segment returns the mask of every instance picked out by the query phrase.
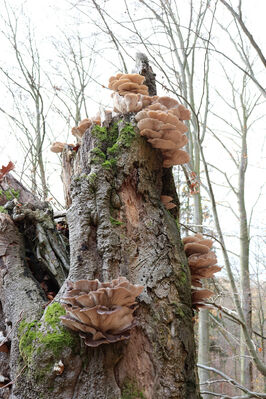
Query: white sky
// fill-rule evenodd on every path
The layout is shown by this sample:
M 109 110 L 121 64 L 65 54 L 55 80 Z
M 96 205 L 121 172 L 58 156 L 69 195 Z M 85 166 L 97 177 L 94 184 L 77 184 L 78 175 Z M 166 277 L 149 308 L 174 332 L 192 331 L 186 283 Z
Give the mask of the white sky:
M 41 55 L 45 58 L 54 60 L 55 52 L 51 45 L 51 37 L 57 38 L 62 36 L 62 32 L 69 33 L 78 30 L 84 35 L 88 37 L 93 33 L 92 27 L 85 23 L 77 24 L 73 17 L 78 12 L 71 8 L 70 2 L 66 0 L 48 0 L 44 1 L 28 0 L 12 0 L 12 5 L 19 7 L 25 4 L 24 10 L 36 28 L 36 37 Z M 250 210 L 265 179 L 265 162 L 263 163 L 261 151 L 264 151 L 264 162 L 265 159 L 265 117 L 256 126 L 249 137 L 250 143 L 250 164 L 247 176 L 247 206 Z M 266 52 L 265 29 L 266 0 L 243 0 L 243 12 L 246 18 L 247 25 L 254 37 L 265 53 Z M 16 161 L 18 172 L 23 161 L 23 155 L 20 151 L 5 117 L 0 112 L 0 121 L 2 128 L 0 149 L 1 153 L 0 164 L 6 164 L 9 160 Z M 210 162 L 224 168 L 228 163 L 223 157 L 220 147 L 211 140 L 205 144 L 207 156 Z M 53 188 L 59 186 L 60 174 L 60 164 L 56 155 L 47 152 L 46 156 L 51 170 L 50 183 Z M 54 139 L 61 141 L 67 141 L 69 130 L 64 123 L 60 122 L 55 118 L 51 127 Z M 100 75 L 100 83 L 107 84 L 108 77 L 117 72 L 114 67 L 102 62 L 97 64 Z M 11 57 L 11 52 L 2 36 L 0 44 L 1 48 L 0 61 L 2 65 L 10 65 L 11 71 L 13 61 Z M 265 190 L 258 204 L 254 217 L 255 225 L 262 227 L 261 217 L 266 214 L 265 203 Z M 211 83 L 213 87 L 226 93 L 228 89 L 224 83 L 221 70 L 217 69 L 216 75 L 212 77 Z M 212 102 L 224 117 L 231 117 L 230 112 L 223 106 L 218 97 L 212 97 Z M 93 90 L 93 96 L 98 102 L 102 97 L 107 103 L 106 97 L 109 92 L 94 85 Z M 234 201 L 223 188 L 216 187 L 219 201 L 227 200 Z M 231 221 L 230 213 L 224 212 L 227 230 L 229 234 L 235 231 L 235 222 L 229 228 L 227 221 Z M 119 10 L 125 3 L 121 0 L 109 0 L 108 5 L 114 5 L 114 9 Z M 90 117 L 98 111 L 98 104 L 88 100 L 90 111 Z M 223 37 L 218 37 L 221 48 L 227 48 L 227 42 L 223 43 Z M 221 21 L 225 22 L 229 15 L 225 12 L 221 14 Z M 0 100 L 0 107 L 6 106 L 3 96 Z M 138 48 L 129 49 L 133 57 Z M 260 114 L 265 114 L 265 106 L 260 108 Z M 57 197 L 62 198 L 62 192 L 56 192 Z M 232 0 L 232 4 L 236 6 L 239 0 Z M 180 10 L 184 5 L 184 1 L 180 1 Z M 222 126 L 217 123 L 216 128 L 222 130 Z M 0 6 L 0 13 L 3 12 L 3 2 Z M 232 68 L 232 75 L 239 72 Z M 108 50 L 103 54 L 109 54 Z M 254 86 L 254 93 L 257 91 Z M 257 231 L 254 226 L 254 233 Z M 4 24 L 1 29 L 4 29 Z

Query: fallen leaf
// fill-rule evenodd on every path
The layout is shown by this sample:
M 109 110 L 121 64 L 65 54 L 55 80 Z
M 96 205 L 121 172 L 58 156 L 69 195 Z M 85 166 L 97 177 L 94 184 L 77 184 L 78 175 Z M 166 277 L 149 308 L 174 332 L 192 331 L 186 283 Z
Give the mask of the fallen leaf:
M 15 168 L 15 165 L 10 161 L 7 166 L 2 165 L 2 168 L 0 170 L 0 181 L 2 181 L 2 180 L 7 173 L 8 173 Z

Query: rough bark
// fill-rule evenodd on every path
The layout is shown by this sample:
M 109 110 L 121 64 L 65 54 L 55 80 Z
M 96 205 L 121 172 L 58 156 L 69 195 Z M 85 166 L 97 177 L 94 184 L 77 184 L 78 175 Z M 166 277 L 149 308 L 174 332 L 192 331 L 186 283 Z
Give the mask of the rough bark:
M 19 320 L 21 309 L 25 309 L 26 321 L 37 321 L 30 330 L 28 325 L 17 338 L 17 327 L 12 333 L 10 373 L 13 380 L 18 377 L 11 387 L 11 399 L 35 399 L 39 398 L 86 399 L 152 398 L 195 399 L 199 398 L 195 365 L 195 348 L 193 330 L 189 273 L 176 222 L 176 212 L 172 214 L 164 208 L 160 200 L 161 193 L 173 195 L 173 181 L 169 171 L 163 174 L 161 154 L 150 146 L 136 131 L 134 115 L 126 115 L 120 120 L 113 120 L 104 137 L 93 127 L 86 132 L 79 150 L 71 168 L 72 172 L 70 193 L 72 202 L 67 213 L 69 229 L 70 259 L 69 280 L 97 278 L 104 281 L 125 275 L 132 283 L 144 285 L 144 291 L 139 298 L 139 306 L 136 312 L 137 325 L 132 331 L 130 341 L 92 348 L 85 347 L 75 334 L 51 322 L 48 318 L 65 288 L 60 281 L 61 289 L 54 302 L 47 307 L 43 316 L 38 315 L 46 299 L 31 274 L 26 278 L 22 277 L 25 266 L 19 253 L 24 246 L 21 235 L 9 216 L 4 214 L 0 240 L 5 238 L 5 223 L 11 231 L 5 254 L 1 258 L 1 269 L 6 273 L 4 279 L 5 289 L 0 294 L 4 315 L 10 313 L 12 326 Z M 67 344 L 60 351 L 47 347 L 45 337 L 54 337 L 57 332 Z M 25 345 L 25 330 L 39 334 L 32 342 L 32 350 L 29 357 Z M 62 375 L 57 375 L 53 367 L 61 359 L 65 367 Z M 12 262 L 15 275 L 10 286 L 9 266 Z M 105 153 L 105 160 L 95 156 L 96 147 Z M 114 157 L 108 149 L 116 142 L 118 149 Z M 9 306 L 17 294 L 19 298 L 11 312 Z M 17 376 L 26 363 L 22 376 Z M 21 349 L 22 360 L 18 350 L 18 341 Z M 29 288 L 32 295 L 27 294 Z
M 144 84 L 148 87 L 150 96 L 154 96 L 157 95 L 156 81 L 155 78 L 156 74 L 153 72 L 152 68 L 149 63 L 148 57 L 144 54 L 139 52 L 136 55 L 136 61 L 135 72 L 144 76 L 145 76 L 145 79 Z

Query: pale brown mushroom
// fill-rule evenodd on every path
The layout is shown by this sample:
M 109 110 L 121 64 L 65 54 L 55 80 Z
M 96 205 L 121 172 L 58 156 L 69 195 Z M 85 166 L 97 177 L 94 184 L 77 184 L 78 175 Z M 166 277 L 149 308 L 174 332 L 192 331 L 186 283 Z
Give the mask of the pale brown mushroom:
M 139 101 L 139 95 L 134 93 L 127 93 L 129 94 L 125 94 L 124 99 L 125 105 L 126 103 L 127 112 L 137 112 L 141 110 L 142 108 L 142 103 L 143 102 Z
M 124 277 L 120 277 L 109 282 L 102 283 L 97 280 L 80 280 L 73 283 L 68 281 L 68 290 L 65 296 L 62 297 L 61 301 L 66 310 L 66 315 L 61 317 L 62 324 L 71 329 L 80 332 L 80 336 L 85 339 L 85 344 L 91 346 L 98 346 L 104 343 L 110 343 L 129 338 L 130 334 L 130 330 L 135 324 L 133 313 L 136 308 L 136 297 L 143 291 L 143 286 L 133 285 Z
M 177 130 L 163 130 L 162 132 L 163 136 L 162 138 L 166 140 L 170 140 L 174 142 L 176 144 L 176 148 L 179 149 L 183 147 L 188 143 L 188 137 L 182 134 Z
M 188 263 L 191 268 L 197 268 L 211 266 L 215 265 L 217 262 L 217 258 L 214 252 L 212 251 L 210 251 L 206 254 L 196 254 L 190 255 L 188 259 Z
M 148 118 L 148 114 L 146 110 L 144 109 L 142 110 L 140 110 L 135 116 L 136 121 L 139 122 L 140 120 Z
M 148 141 L 154 148 L 163 149 L 174 149 L 176 148 L 176 144 L 173 142 L 169 140 L 165 140 L 158 138 L 154 138 L 156 139 L 148 139 Z
M 79 123 L 78 127 L 73 127 L 72 130 L 72 134 L 78 138 L 79 139 L 81 139 L 87 129 L 91 126 L 92 122 L 90 119 L 86 118 Z
M 162 133 L 151 129 L 144 129 L 140 131 L 140 133 L 141 135 L 146 137 L 150 139 L 159 138 L 163 137 L 162 136 Z
M 160 97 L 157 99 L 157 103 L 158 102 L 163 105 L 169 109 L 177 107 L 179 104 L 179 102 L 172 98 L 165 96 L 164 97 Z
M 181 104 L 176 108 L 171 108 L 168 112 L 176 116 L 181 120 L 189 120 L 191 116 L 191 114 L 189 110 L 182 105 Z
M 129 93 L 133 93 L 137 94 L 146 95 L 148 96 L 148 88 L 147 86 L 143 84 L 145 77 L 141 75 L 137 74 L 117 74 L 114 78 L 113 76 L 109 79 L 109 83 L 108 88 L 109 88 L 118 92 L 120 96 L 123 96 Z M 130 112 L 136 112 L 134 111 L 127 111 Z M 141 109 L 140 106 L 139 109 Z
M 55 153 L 59 153 L 63 152 L 63 149 L 68 145 L 67 143 L 55 142 L 54 142 L 50 148 L 50 152 L 51 151 Z
M 198 233 L 193 236 L 184 237 L 182 241 L 183 241 L 185 252 L 188 257 L 188 263 L 190 268 L 191 274 L 191 282 L 192 286 L 197 287 L 202 287 L 201 279 L 206 278 L 212 278 L 214 274 L 220 271 L 222 268 L 216 265 L 217 261 L 216 255 L 211 249 L 213 242 L 209 239 L 205 239 L 201 233 Z M 193 290 L 192 293 L 192 300 L 194 309 L 199 309 L 200 307 L 204 307 L 204 299 L 212 295 L 211 291 L 207 290 Z
M 176 204 L 175 204 L 171 202 L 174 199 L 171 196 L 163 195 L 161 196 L 161 200 L 166 209 L 172 209 L 176 207 Z
M 176 149 L 171 158 L 163 160 L 163 166 L 164 168 L 168 168 L 175 165 L 179 165 L 184 164 L 189 162 L 189 154 L 185 151 L 178 149 Z
M 209 247 L 198 243 L 196 242 L 192 243 L 189 243 L 185 244 L 184 249 L 185 252 L 187 257 L 196 253 L 203 254 L 205 254 L 209 252 Z
M 155 119 L 149 118 L 144 118 L 139 121 L 137 125 L 140 131 L 141 130 L 146 129 L 150 129 L 158 131 L 163 127 L 163 122 L 160 121 Z
M 167 107 L 161 104 L 156 102 L 156 103 L 149 105 L 147 108 L 151 110 L 155 110 L 166 111 L 167 109 Z

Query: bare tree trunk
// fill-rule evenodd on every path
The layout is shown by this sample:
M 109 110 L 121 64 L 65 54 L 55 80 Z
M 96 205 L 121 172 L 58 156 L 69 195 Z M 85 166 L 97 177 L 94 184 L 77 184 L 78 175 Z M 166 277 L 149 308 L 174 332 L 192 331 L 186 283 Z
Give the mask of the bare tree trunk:
M 239 207 L 240 231 L 240 281 L 241 303 L 243 311 L 243 314 L 248 331 L 252 338 L 252 304 L 249 269 L 249 233 L 246 209 L 245 206 L 245 175 L 247 167 L 247 144 L 246 140 L 247 130 L 244 126 L 242 136 L 241 155 L 241 159 L 239 167 L 238 201 Z M 252 360 L 249 353 L 243 331 L 241 329 L 241 341 L 240 345 L 241 365 L 241 383 L 251 390 L 253 389 L 252 364 Z
M 145 285 L 136 314 L 138 324 L 132 331 L 130 341 L 90 348 L 80 343 L 76 333 L 72 333 L 60 325 L 58 318 L 61 306 L 55 301 L 46 308 L 43 317 L 41 313 L 45 298 L 39 284 L 29 272 L 24 278 L 25 263 L 20 253 L 25 246 L 20 233 L 8 215 L 2 216 L 0 241 L 5 243 L 6 250 L 1 259 L 1 283 L 5 288 L 0 295 L 4 318 L 8 313 L 13 327 L 11 349 L 10 377 L 13 381 L 10 399 L 55 398 L 70 399 L 115 399 L 127 397 L 191 399 L 199 398 L 195 365 L 195 348 L 193 330 L 189 273 L 175 218 L 165 209 L 160 200 L 161 192 L 176 197 L 168 173 L 163 173 L 161 155 L 148 144 L 144 138 L 135 133 L 134 116 L 127 115 L 107 128 L 93 127 L 86 132 L 74 163 L 71 190 L 72 203 L 67 214 L 69 226 L 70 261 L 69 280 L 98 278 L 104 281 L 124 275 L 132 282 Z M 64 372 L 59 377 L 54 366 L 60 359 L 64 365 Z M 105 160 L 95 157 L 95 148 L 100 148 L 107 155 Z M 119 147 L 115 157 L 107 149 L 113 148 L 114 143 Z M 61 289 L 57 295 L 58 300 L 65 286 L 60 282 Z M 6 242 L 7 229 L 8 225 L 10 239 Z M 9 275 L 11 263 L 15 274 Z M 22 322 L 18 323 L 23 308 Z

